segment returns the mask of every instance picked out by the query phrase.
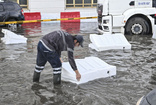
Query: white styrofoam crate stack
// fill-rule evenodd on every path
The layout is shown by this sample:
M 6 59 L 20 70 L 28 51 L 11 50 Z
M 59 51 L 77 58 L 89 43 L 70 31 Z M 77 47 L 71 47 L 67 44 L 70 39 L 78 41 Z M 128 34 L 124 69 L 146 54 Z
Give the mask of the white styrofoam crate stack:
M 69 63 L 70 62 L 64 62 L 62 65 L 62 79 L 63 81 L 67 81 L 78 84 L 87 83 L 85 82 L 91 81 L 96 79 L 108 77 L 116 75 L 116 66 L 113 66 L 108 64 L 102 60 L 96 57 L 87 57 L 83 59 L 76 59 L 75 61 L 77 65 L 77 67 L 81 75 L 81 80 L 79 81 L 76 80 L 76 75 L 72 68 L 71 67 Z
M 94 34 L 90 34 L 90 38 L 91 44 L 90 42 L 89 47 L 96 50 L 97 51 L 102 51 L 114 49 L 131 49 L 131 45 L 127 40 L 123 34 L 106 34 L 100 35 Z
M 4 36 L 5 37 L 1 38 L 3 43 L 8 44 L 14 44 L 23 43 L 27 43 L 27 38 L 23 37 L 25 36 L 18 35 L 14 33 L 9 30 L 5 29 L 2 29 L 3 34 L 4 32 Z

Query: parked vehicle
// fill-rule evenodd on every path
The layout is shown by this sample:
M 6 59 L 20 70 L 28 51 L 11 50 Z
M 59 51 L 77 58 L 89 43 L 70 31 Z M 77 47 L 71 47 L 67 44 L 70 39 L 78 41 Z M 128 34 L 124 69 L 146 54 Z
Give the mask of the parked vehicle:
M 22 12 L 23 12 L 23 11 L 19 4 L 18 4 L 14 2 L 8 1 L 2 1 L 4 2 L 0 2 L 0 22 L 11 21 L 17 21 L 24 20 L 24 16 Z
M 154 29 L 153 27 L 155 24 L 156 5 L 156 0 L 116 0 L 98 0 L 97 10 L 98 14 L 98 30 L 103 33 L 113 33 L 120 32 L 124 34 L 137 35 L 152 35 Z

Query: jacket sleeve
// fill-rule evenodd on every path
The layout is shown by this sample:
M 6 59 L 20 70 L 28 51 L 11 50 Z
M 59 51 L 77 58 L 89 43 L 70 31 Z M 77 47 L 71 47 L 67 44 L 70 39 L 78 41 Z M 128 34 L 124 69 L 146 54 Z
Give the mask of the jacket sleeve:
M 61 51 L 57 51 L 57 52 L 59 56 L 60 59 L 61 56 Z
M 74 50 L 70 48 L 67 48 L 68 54 L 68 59 L 71 66 L 74 71 L 78 69 L 77 68 L 74 58 L 73 53 Z
M 71 66 L 74 71 L 78 69 L 77 68 L 74 58 L 74 45 L 73 38 L 70 36 L 66 36 L 69 38 L 66 38 L 67 47 L 68 59 L 69 62 Z

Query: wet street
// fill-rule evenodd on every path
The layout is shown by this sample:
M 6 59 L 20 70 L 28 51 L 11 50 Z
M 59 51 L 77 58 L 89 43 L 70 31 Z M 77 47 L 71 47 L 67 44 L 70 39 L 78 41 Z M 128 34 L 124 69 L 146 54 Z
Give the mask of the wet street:
M 152 36 L 148 35 L 144 36 L 140 36 L 134 35 L 135 36 L 124 35 L 132 46 L 132 50 L 113 50 L 98 52 L 88 47 L 90 43 L 89 34 L 99 34 L 97 30 L 97 23 L 85 23 L 77 24 L 79 23 L 61 24 L 57 22 L 55 23 L 41 23 L 43 24 L 34 23 L 26 24 L 20 27 L 16 28 L 8 28 L 18 34 L 22 35 L 28 38 L 27 44 L 20 44 L 6 45 L 0 41 L 0 104 L 3 105 L 135 105 L 138 99 L 156 87 L 156 39 L 152 39 Z M 55 30 L 60 30 L 58 29 L 63 29 L 73 34 L 80 34 L 84 36 L 84 48 L 76 48 L 74 53 L 75 59 L 81 59 L 87 57 L 93 56 L 97 57 L 101 59 L 107 63 L 113 65 L 117 67 L 117 75 L 114 77 L 103 78 L 88 82 L 88 83 L 78 85 L 68 82 L 62 81 L 61 86 L 54 86 L 52 81 L 53 77 L 52 69 L 49 63 L 47 63 L 44 70 L 41 75 L 40 81 L 39 85 L 32 82 L 32 78 L 34 70 L 37 52 L 36 49 L 37 44 L 41 37 L 46 34 Z M 62 57 L 63 61 L 67 61 L 67 55 L 64 51 Z M 3 37 L 3 35 L 1 32 L 0 36 Z M 2 28 L 0 26 L 0 31 Z

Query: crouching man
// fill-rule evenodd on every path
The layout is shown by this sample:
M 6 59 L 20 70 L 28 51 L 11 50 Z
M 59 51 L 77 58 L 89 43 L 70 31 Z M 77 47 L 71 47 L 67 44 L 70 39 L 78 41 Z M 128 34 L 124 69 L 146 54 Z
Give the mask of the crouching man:
M 50 33 L 42 37 L 38 44 L 37 49 L 37 56 L 35 69 L 33 77 L 33 82 L 39 82 L 41 71 L 43 70 L 46 63 L 48 61 L 53 69 L 53 83 L 56 84 L 60 84 L 61 82 L 61 71 L 62 67 L 61 56 L 61 51 L 67 51 L 68 53 L 68 59 L 71 66 L 74 71 L 75 71 L 76 75 L 76 79 L 79 81 L 81 79 L 81 75 L 78 70 L 73 56 L 74 48 L 74 47 L 78 47 L 80 45 L 82 48 L 83 46 L 83 37 L 81 35 L 77 35 L 73 36 L 70 34 L 61 30 L 59 30 Z

